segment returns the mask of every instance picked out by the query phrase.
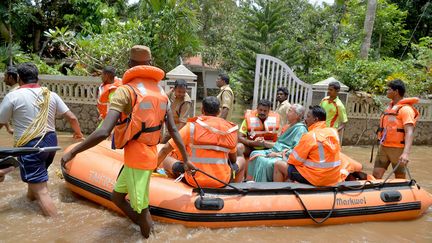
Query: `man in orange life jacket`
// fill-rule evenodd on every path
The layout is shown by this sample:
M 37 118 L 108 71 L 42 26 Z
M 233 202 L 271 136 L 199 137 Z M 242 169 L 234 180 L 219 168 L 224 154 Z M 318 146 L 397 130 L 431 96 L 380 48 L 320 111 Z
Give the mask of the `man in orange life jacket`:
M 274 172 L 274 181 L 279 182 L 285 181 L 286 179 L 316 186 L 331 186 L 336 184 L 341 181 L 341 171 L 342 167 L 339 155 L 340 151 L 339 137 L 336 128 L 327 128 L 325 123 L 326 117 L 325 110 L 319 106 L 314 106 L 310 108 L 305 121 L 308 128 L 309 132 L 302 136 L 298 144 L 290 155 L 288 161 L 280 161 L 276 162 Z
M 237 147 L 237 152 L 239 156 L 249 157 L 250 153 L 254 150 L 258 150 L 267 148 L 271 148 L 277 140 L 277 136 L 279 129 L 280 120 L 279 115 L 275 112 L 271 111 L 271 102 L 265 99 L 261 99 L 258 103 L 257 110 L 247 110 L 245 114 L 245 118 L 242 123 L 239 132 L 239 143 Z M 266 141 L 272 142 L 268 144 Z
M 193 187 L 208 187 L 213 188 L 222 187 L 232 179 L 237 182 L 241 182 L 243 178 L 243 170 L 245 161 L 242 157 L 236 158 L 237 132 L 238 126 L 219 117 L 220 109 L 220 103 L 216 97 L 210 96 L 203 99 L 201 111 L 203 115 L 189 119 L 188 123 L 180 130 L 180 134 L 184 143 L 191 162 L 199 169 L 224 182 L 224 184 L 198 171 L 193 175 L 188 173 L 184 174 L 186 182 Z M 159 152 L 158 157 L 159 163 L 163 162 L 164 168 L 168 175 L 175 178 L 184 172 L 183 163 L 178 161 L 182 157 L 173 141 L 171 139 Z M 166 156 L 172 151 L 171 156 Z
M 112 201 L 135 223 L 139 225 L 143 236 L 148 238 L 153 224 L 148 207 L 149 203 L 149 187 L 150 177 L 157 164 L 157 145 L 160 139 L 161 128 L 164 121 L 180 152 L 187 170 L 195 168 L 189 161 L 184 145 L 175 126 L 172 114 L 168 105 L 168 99 L 158 83 L 164 76 L 164 71 L 151 65 L 151 53 L 149 47 L 137 45 L 130 50 L 129 68 L 123 76 L 123 85 L 118 88 L 111 100 L 108 113 L 101 126 L 85 140 L 63 156 L 62 161 L 63 165 L 77 154 L 96 145 L 108 137 L 114 128 L 113 143 L 117 149 L 124 147 L 124 166 L 118 178 L 112 194 Z M 125 199 L 128 194 L 130 203 Z
M 116 78 L 115 72 L 116 72 L 114 68 L 110 66 L 108 66 L 103 69 L 101 77 L 102 83 L 99 87 L 98 89 L 98 93 L 97 108 L 101 119 L 103 120 L 106 116 L 107 115 L 109 102 L 116 89 L 121 85 L 121 79 Z
M 380 147 L 375 160 L 373 175 L 376 178 L 381 179 L 389 165 L 391 163 L 394 168 L 399 163 L 400 163 L 398 167 L 395 171 L 395 178 L 405 178 L 405 168 L 409 160 L 409 155 L 413 139 L 414 127 L 420 113 L 412 106 L 418 102 L 418 98 L 404 98 L 405 90 L 405 85 L 402 81 L 397 79 L 390 82 L 387 89 L 387 97 L 391 99 L 391 101 L 381 117 L 380 122 L 380 126 L 378 130 L 378 138 L 380 142 Z

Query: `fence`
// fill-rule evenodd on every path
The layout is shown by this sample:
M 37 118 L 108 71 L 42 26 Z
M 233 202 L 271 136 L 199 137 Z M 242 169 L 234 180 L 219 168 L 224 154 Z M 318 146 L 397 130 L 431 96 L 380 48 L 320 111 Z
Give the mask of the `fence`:
M 298 103 L 308 108 L 312 101 L 312 86 L 302 81 L 298 78 L 287 64 L 277 58 L 270 56 L 261 54 L 257 54 L 254 87 L 253 103 L 252 108 L 255 109 L 259 100 L 262 99 L 267 99 L 273 102 L 273 109 L 275 109 L 277 103 L 276 98 L 277 88 L 281 86 L 287 88 L 290 92 L 289 101 L 291 104 Z
M 381 115 L 383 109 L 386 107 L 390 100 L 384 97 L 379 97 L 378 100 L 385 106 L 380 108 L 380 107 L 376 105 L 371 102 L 367 102 L 363 99 L 359 98 L 354 95 L 350 95 L 347 102 L 346 107 L 348 118 L 354 118 L 375 119 L 379 119 Z M 419 121 L 432 121 L 432 100 L 427 100 L 421 99 L 418 104 L 415 105 L 420 114 Z

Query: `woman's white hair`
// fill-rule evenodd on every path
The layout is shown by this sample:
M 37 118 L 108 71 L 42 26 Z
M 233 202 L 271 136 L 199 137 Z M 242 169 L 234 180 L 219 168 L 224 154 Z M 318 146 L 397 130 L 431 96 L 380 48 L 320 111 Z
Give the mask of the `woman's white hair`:
M 293 108 L 295 112 L 300 118 L 301 120 L 304 116 L 305 112 L 305 107 L 301 106 L 303 105 L 298 104 L 294 104 L 290 106 L 292 107 L 290 108 Z

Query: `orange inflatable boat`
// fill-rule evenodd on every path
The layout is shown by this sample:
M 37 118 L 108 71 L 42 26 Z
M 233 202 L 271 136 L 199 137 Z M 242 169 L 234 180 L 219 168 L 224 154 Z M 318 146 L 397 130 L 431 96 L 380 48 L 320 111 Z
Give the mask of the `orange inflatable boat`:
M 230 187 L 198 190 L 159 174 L 155 173 L 151 180 L 150 189 L 150 210 L 153 218 L 161 222 L 176 223 L 191 227 L 209 227 L 214 228 L 252 226 L 286 226 L 324 224 L 336 224 L 371 221 L 388 221 L 413 219 L 422 215 L 432 205 L 432 196 L 417 185 L 415 181 L 401 180 L 390 180 L 385 183 L 381 180 L 363 181 L 349 181 L 341 183 L 334 187 L 317 187 L 295 183 L 232 183 Z M 63 168 L 63 174 L 67 185 L 72 191 L 113 210 L 120 211 L 110 200 L 112 190 L 123 165 L 121 150 L 111 150 L 108 142 L 103 142 L 97 146 L 79 154 Z

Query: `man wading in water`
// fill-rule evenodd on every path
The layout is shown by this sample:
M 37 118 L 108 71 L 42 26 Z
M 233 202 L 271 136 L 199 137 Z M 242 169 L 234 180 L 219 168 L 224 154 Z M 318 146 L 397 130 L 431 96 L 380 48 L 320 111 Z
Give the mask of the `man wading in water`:
M 77 118 L 56 93 L 50 91 L 45 87 L 41 87 L 38 83 L 38 69 L 33 63 L 25 63 L 18 66 L 18 71 L 20 88 L 7 94 L 0 105 L 0 128 L 8 123 L 11 118 L 13 119 L 15 147 L 46 147 L 57 146 L 57 137 L 55 131 L 55 120 L 56 116 L 60 115 L 68 120 L 74 132 L 74 138 L 81 139 L 82 135 Z M 48 174 L 47 170 L 54 158 L 56 152 L 43 152 L 41 153 L 19 156 L 21 177 L 23 181 L 28 184 L 28 190 L 27 197 L 31 200 L 37 200 L 45 216 L 53 216 L 57 215 L 57 211 L 53 201 L 49 194 L 47 184 L 48 178 Z
M 189 161 L 185 148 L 175 125 L 172 113 L 168 105 L 168 98 L 158 85 L 159 81 L 164 77 L 164 71 L 151 65 L 151 53 L 149 47 L 138 45 L 131 48 L 128 71 L 123 76 L 123 85 L 118 88 L 110 101 L 109 111 L 100 128 L 95 131 L 85 140 L 62 157 L 62 164 L 70 161 L 75 155 L 96 145 L 108 137 L 114 128 L 113 142 L 116 148 L 124 148 L 124 166 L 117 180 L 112 196 L 112 200 L 132 221 L 140 226 L 141 234 L 148 239 L 153 224 L 149 210 L 149 187 L 151 174 L 157 166 L 158 159 L 156 146 L 160 140 L 162 124 L 164 120 L 171 136 L 180 150 L 186 170 L 190 168 L 195 168 Z M 125 199 L 128 194 L 130 202 Z M 131 122 L 124 122 L 129 118 Z

